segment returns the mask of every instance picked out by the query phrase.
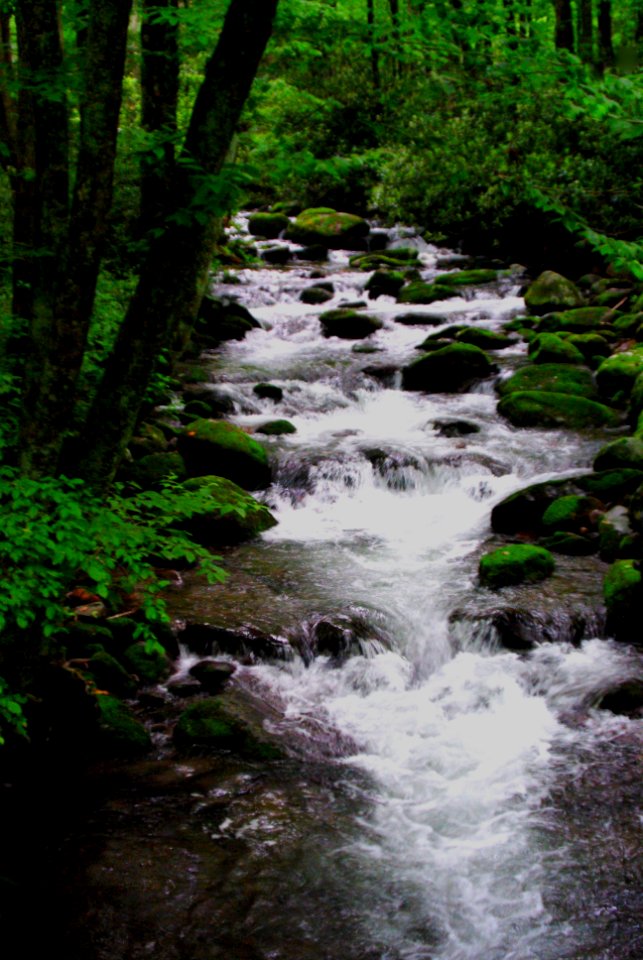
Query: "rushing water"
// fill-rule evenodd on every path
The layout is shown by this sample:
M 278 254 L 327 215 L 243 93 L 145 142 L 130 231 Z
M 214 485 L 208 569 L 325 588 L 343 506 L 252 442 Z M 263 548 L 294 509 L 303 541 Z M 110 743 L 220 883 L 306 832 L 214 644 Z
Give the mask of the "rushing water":
M 498 600 L 477 585 L 477 561 L 495 501 L 529 482 L 588 468 L 602 438 L 555 431 L 517 430 L 497 418 L 492 382 L 461 396 L 402 392 L 394 370 L 413 358 L 425 334 L 441 329 L 435 318 L 496 329 L 522 309 L 517 276 L 416 312 L 426 312 L 428 326 L 404 326 L 394 320 L 404 309 L 385 296 L 367 305 L 384 325 L 364 343 L 322 338 L 318 318 L 321 311 L 362 298 L 366 276 L 349 268 L 347 254 L 335 253 L 322 272 L 334 283 L 334 299 L 320 307 L 302 304 L 299 292 L 314 283 L 310 266 L 240 271 L 240 285 L 216 287 L 247 305 L 263 327 L 211 355 L 212 379 L 235 400 L 235 421 L 251 430 L 268 419 L 289 418 L 298 432 L 267 440 L 277 479 L 265 496 L 279 522 L 258 542 L 230 550 L 226 560 L 233 574 L 227 592 L 196 591 L 185 600 L 213 623 L 221 616 L 289 637 L 310 633 L 321 617 L 359 630 L 360 648 L 341 662 L 324 657 L 240 666 L 235 682 L 271 708 L 267 726 L 288 745 L 296 764 L 256 786 L 236 778 L 235 799 L 218 819 L 212 814 L 222 785 L 195 787 L 195 806 L 180 830 L 189 835 L 209 810 L 205 835 L 212 854 L 199 854 L 203 889 L 217 889 L 218 906 L 195 896 L 180 937 L 199 927 L 188 952 L 161 947 L 154 938 L 138 951 L 122 946 L 120 956 L 354 960 L 633 960 L 643 954 L 639 921 L 636 766 L 640 752 L 640 722 L 595 710 L 592 697 L 610 680 L 633 676 L 640 665 L 635 650 L 587 635 L 580 647 L 553 641 L 522 655 L 498 648 L 493 631 L 475 613 Z M 542 604 L 562 619 L 596 589 L 600 576 L 587 560 L 577 580 L 572 560 L 547 586 L 510 594 L 510 601 Z M 162 850 L 174 879 L 171 911 L 178 910 L 186 875 L 194 882 L 195 857 L 183 868 L 171 843 Z M 466 436 L 444 437 L 442 421 L 464 420 L 479 428 Z M 425 278 L 438 272 L 437 251 L 418 240 Z M 252 386 L 267 380 L 283 388 L 283 400 L 258 399 Z M 522 358 L 523 344 L 498 353 L 501 376 Z M 243 844 L 245 867 L 230 859 Z

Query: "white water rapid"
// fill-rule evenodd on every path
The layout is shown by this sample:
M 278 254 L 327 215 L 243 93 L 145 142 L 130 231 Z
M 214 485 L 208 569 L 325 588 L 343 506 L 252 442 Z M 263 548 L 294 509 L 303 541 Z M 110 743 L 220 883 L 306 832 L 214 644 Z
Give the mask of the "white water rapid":
M 587 469 L 604 438 L 549 430 L 517 430 L 498 418 L 492 382 L 463 395 L 402 392 L 395 370 L 417 356 L 417 344 L 450 322 L 496 329 L 523 309 L 516 274 L 471 291 L 471 296 L 415 309 L 433 325 L 403 325 L 394 318 L 406 310 L 387 296 L 367 302 L 367 312 L 382 320 L 382 329 L 360 343 L 321 336 L 319 313 L 364 297 L 365 274 L 349 268 L 347 253 L 334 253 L 320 271 L 334 285 L 333 299 L 317 307 L 299 301 L 300 290 L 315 284 L 310 265 L 242 270 L 238 285 L 217 284 L 216 293 L 237 297 L 263 326 L 212 354 L 213 377 L 235 402 L 234 421 L 251 431 L 268 419 L 288 418 L 297 432 L 266 439 L 277 479 L 265 497 L 279 523 L 258 544 L 237 548 L 242 566 L 272 576 L 271 624 L 337 614 L 362 625 L 374 642 L 338 663 L 326 657 L 241 667 L 237 676 L 279 711 L 272 728 L 285 738 L 308 739 L 312 757 L 316 738 L 345 744 L 334 760 L 356 793 L 355 816 L 345 818 L 340 839 L 324 852 L 322 870 L 329 920 L 321 903 L 304 903 L 292 921 L 299 937 L 313 924 L 321 957 L 393 960 L 634 960 L 636 923 L 627 912 L 625 874 L 638 815 L 619 794 L 618 781 L 640 737 L 641 722 L 594 709 L 591 696 L 608 680 L 634 675 L 639 654 L 587 632 L 578 646 L 558 639 L 521 654 L 500 648 L 491 627 L 474 613 L 498 601 L 477 584 L 477 557 L 490 532 L 490 508 L 507 494 L 531 482 Z M 572 578 L 543 603 L 564 619 L 583 598 L 583 583 Z M 257 844 L 280 845 L 279 825 L 266 832 L 233 817 L 221 828 L 226 837 L 255 836 Z M 335 887 L 349 899 L 353 945 L 341 952 Z M 417 240 L 425 279 L 437 274 L 439 251 Z M 524 356 L 522 343 L 496 354 L 501 376 Z M 252 389 L 261 380 L 283 388 L 283 400 L 259 399 Z M 476 432 L 449 435 L 441 420 L 472 424 Z M 325 923 L 335 931 L 335 948 L 326 945 Z

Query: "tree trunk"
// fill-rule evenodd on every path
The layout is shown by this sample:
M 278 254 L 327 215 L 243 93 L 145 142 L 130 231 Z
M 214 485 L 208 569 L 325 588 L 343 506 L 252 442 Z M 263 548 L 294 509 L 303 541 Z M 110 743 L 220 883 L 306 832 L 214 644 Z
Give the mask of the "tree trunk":
M 593 40 L 593 17 L 592 0 L 577 0 L 577 44 L 578 54 L 583 63 L 590 64 L 594 63 Z
M 612 19 L 611 0 L 599 0 L 598 13 L 599 62 L 602 70 L 613 66 L 615 61 L 612 34 Z
M 146 236 L 152 228 L 159 227 L 171 193 L 174 169 L 179 87 L 178 21 L 159 16 L 159 12 L 177 10 L 178 0 L 143 0 L 143 17 L 141 29 L 141 113 L 142 127 L 152 138 L 152 149 L 143 157 L 141 165 L 141 199 L 139 229 L 142 236 Z
M 555 45 L 556 49 L 563 50 L 574 51 L 574 36 L 571 0 L 554 0 L 555 10 Z
M 68 212 L 66 106 L 57 95 L 64 78 L 58 77 L 59 87 L 43 97 L 34 96 L 36 166 L 39 195 L 35 205 L 38 212 L 35 241 L 37 272 L 31 335 L 33 354 L 27 368 L 21 432 L 21 468 L 31 475 L 58 473 L 62 444 L 73 418 L 76 383 L 85 350 L 108 214 L 111 205 L 114 162 L 131 0 L 93 0 L 84 48 L 85 75 L 80 110 L 80 128 L 73 199 Z M 29 63 L 33 35 L 47 37 L 51 46 L 59 36 L 51 18 L 57 3 L 44 0 L 22 2 L 22 32 L 26 58 Z M 48 7 L 49 21 L 36 19 L 35 6 Z M 42 64 L 45 51 L 36 51 Z
M 73 455 L 73 471 L 100 487 L 111 480 L 133 431 L 142 399 L 158 353 L 168 343 L 172 330 L 181 322 L 194 322 L 206 286 L 217 232 L 216 211 L 200 204 L 222 169 L 234 132 L 271 32 L 278 0 L 231 0 L 216 49 L 207 64 L 205 75 L 193 109 L 184 147 L 176 166 L 172 208 L 167 213 L 163 234 L 153 239 L 135 293 L 123 323 L 90 412 L 84 434 Z
M 378 51 L 375 44 L 375 27 L 374 0 L 366 0 L 367 8 L 367 23 L 370 52 L 371 70 L 372 84 L 375 91 L 379 93 L 380 87 L 380 81 L 379 58 Z

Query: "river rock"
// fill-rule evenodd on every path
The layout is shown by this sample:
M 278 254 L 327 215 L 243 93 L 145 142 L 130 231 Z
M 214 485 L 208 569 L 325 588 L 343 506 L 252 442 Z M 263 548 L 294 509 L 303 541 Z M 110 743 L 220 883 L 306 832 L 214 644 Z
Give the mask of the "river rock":
M 220 660 L 202 660 L 190 668 L 189 675 L 199 681 L 202 688 L 210 694 L 219 694 L 229 682 L 236 670 L 236 665 L 228 661 Z
M 251 730 L 248 724 L 228 706 L 224 697 L 210 697 L 191 704 L 183 711 L 176 724 L 173 735 L 175 745 L 181 750 L 195 751 L 212 750 L 240 753 L 244 756 L 264 760 L 278 759 L 283 755 L 274 744 L 270 743 L 265 733 Z
M 240 340 L 251 330 L 261 326 L 248 309 L 231 298 L 207 296 L 202 299 L 194 329 L 194 334 L 201 345 L 215 346 L 219 343 L 231 340 Z
M 555 568 L 554 558 L 548 550 L 539 546 L 528 544 L 509 544 L 481 556 L 479 564 L 479 576 L 481 584 L 494 589 L 510 585 L 543 580 L 552 574 Z
M 286 246 L 271 246 L 260 251 L 260 259 L 269 264 L 276 266 L 283 266 L 289 262 L 291 256 L 290 249 Z
M 581 334 L 570 334 L 567 338 L 567 342 L 575 347 L 582 355 L 586 364 L 593 369 L 597 368 L 602 362 L 611 352 L 611 347 L 605 338 L 597 333 L 585 333 Z
M 632 559 L 622 559 L 614 562 L 609 568 L 604 581 L 604 597 L 607 610 L 607 630 L 618 640 L 634 643 L 641 643 L 641 611 L 643 607 L 643 578 L 641 572 L 641 561 Z
M 431 425 L 440 436 L 448 437 L 448 438 L 465 436 L 480 432 L 480 427 L 476 424 L 469 421 L 456 419 L 441 419 L 433 421 Z
M 152 743 L 149 735 L 142 723 L 135 718 L 131 711 L 121 700 L 109 695 L 101 695 L 96 698 L 99 714 L 99 725 L 98 748 L 101 752 L 114 757 L 132 757 L 147 753 L 151 749 Z
M 218 546 L 234 544 L 249 540 L 276 525 L 276 520 L 265 505 L 261 504 L 247 492 L 232 481 L 220 476 L 204 476 L 186 481 L 182 486 L 187 490 L 197 490 L 207 493 L 206 503 L 198 509 L 190 508 L 190 515 L 179 521 L 182 528 L 187 530 L 196 541 L 205 546 Z
M 171 477 L 179 481 L 187 478 L 187 469 L 182 456 L 176 451 L 151 454 L 127 466 L 120 472 L 124 478 L 136 484 L 143 489 L 159 489 L 167 479 Z
M 643 470 L 643 436 L 635 435 L 628 437 L 623 437 L 609 443 L 600 450 L 594 461 L 594 470 L 601 471 L 626 468 L 638 470 Z
M 537 322 L 537 331 L 555 333 L 565 331 L 579 334 L 599 331 L 608 333 L 614 315 L 614 311 L 601 307 L 589 306 L 591 307 L 579 307 L 561 312 L 548 313 L 540 318 Z
M 494 372 L 494 368 L 485 352 L 479 348 L 469 344 L 452 344 L 422 356 L 402 369 L 402 389 L 439 393 L 462 392 L 474 382 L 488 377 Z
M 449 299 L 459 295 L 459 291 L 450 285 L 442 284 L 428 283 L 421 280 L 415 280 L 410 283 L 401 290 L 397 297 L 397 302 L 407 304 L 429 304 Z
M 248 230 L 251 235 L 268 239 L 276 239 L 289 225 L 289 219 L 284 213 L 259 212 L 251 215 L 248 222 Z
M 153 685 L 160 683 L 171 675 L 173 669 L 171 661 L 163 650 L 149 649 L 145 642 L 136 642 L 127 648 L 124 654 L 125 661 L 131 670 L 139 679 L 142 684 Z
M 552 552 L 568 556 L 580 557 L 595 554 L 599 549 L 599 544 L 597 538 L 569 532 L 561 531 L 556 532 L 541 539 L 541 545 Z
M 193 652 L 201 656 L 212 656 L 212 654 L 228 654 L 240 660 L 250 662 L 293 659 L 293 650 L 290 642 L 282 637 L 264 633 L 249 626 L 236 630 L 232 630 L 209 623 L 192 623 L 188 622 L 180 634 L 180 641 Z
M 376 299 L 382 296 L 387 296 L 396 297 L 403 286 L 405 281 L 403 275 L 398 271 L 391 271 L 380 269 L 374 272 L 369 278 L 364 288 L 370 299 Z
M 581 396 L 591 399 L 597 398 L 597 391 L 593 376 L 587 368 L 567 364 L 551 363 L 523 366 L 507 379 L 501 380 L 496 385 L 497 392 L 502 396 L 517 392 L 528 391 L 542 391 Z
M 583 300 L 581 293 L 573 282 L 554 271 L 549 270 L 543 272 L 528 288 L 524 296 L 525 303 L 530 313 L 542 315 L 556 311 L 565 310 L 582 306 Z
M 643 346 L 637 346 L 630 350 L 614 354 L 603 361 L 597 369 L 596 374 L 597 385 L 602 396 L 610 403 L 625 405 L 628 401 L 638 377 L 643 371 Z
M 283 419 L 267 421 L 255 427 L 255 432 L 265 435 L 276 436 L 291 434 L 296 432 L 296 427 L 289 420 Z
M 577 534 L 582 534 L 596 529 L 600 515 L 603 510 L 603 504 L 597 498 L 581 495 L 569 494 L 559 497 L 549 504 L 542 517 L 542 524 L 545 529 L 550 531 L 564 531 Z
M 501 333 L 477 327 L 465 327 L 458 331 L 455 338 L 458 342 L 471 344 L 485 350 L 501 350 L 516 344 L 518 342 L 517 338 Z
M 516 427 L 562 427 L 577 429 L 607 426 L 617 426 L 620 421 L 618 414 L 604 405 L 581 396 L 551 392 L 529 390 L 512 393 L 504 397 L 498 404 L 498 412 Z
M 474 268 L 439 274 L 433 278 L 433 283 L 440 285 L 445 285 L 453 287 L 457 287 L 473 285 L 480 285 L 494 282 L 498 279 L 498 274 L 496 270 L 487 268 Z
M 265 449 L 240 428 L 228 422 L 206 419 L 199 419 L 188 425 L 178 439 L 178 449 L 184 458 L 189 473 L 192 477 L 209 476 L 215 475 L 227 478 L 247 490 L 262 489 L 271 483 L 271 471 Z
M 333 299 L 334 293 L 318 285 L 314 285 L 303 290 L 300 295 L 300 301 L 310 305 L 315 305 L 327 302 L 329 300 Z
M 286 229 L 286 238 L 296 243 L 306 246 L 317 245 L 333 249 L 358 249 L 370 230 L 369 224 L 363 218 L 350 214 L 336 211 L 331 208 L 310 208 L 303 211 Z
M 412 325 L 439 326 L 448 323 L 448 317 L 440 314 L 418 313 L 405 313 L 394 317 L 395 321 L 404 325 Z
M 630 523 L 630 518 L 628 510 L 624 505 L 618 504 L 604 513 L 599 521 L 599 552 L 602 559 L 610 563 L 618 559 L 628 558 L 624 552 L 627 548 L 627 543 L 631 538 L 634 532 Z
M 600 709 L 604 709 L 616 714 L 629 716 L 635 718 L 643 718 L 643 681 L 639 679 L 629 679 L 615 684 L 600 693 L 596 704 Z
M 528 354 L 534 364 L 554 363 L 559 364 L 584 364 L 583 354 L 575 347 L 566 340 L 551 333 L 542 333 L 533 338 L 529 343 Z
M 292 637 L 292 642 L 306 663 L 318 656 L 325 656 L 338 665 L 351 656 L 372 656 L 389 648 L 388 642 L 379 630 L 358 614 L 334 614 L 302 623 L 301 631 Z
M 283 389 L 276 385 L 269 383 L 258 383 L 253 388 L 253 393 L 261 399 L 270 399 L 276 402 L 280 402 L 283 398 Z
M 336 336 L 342 339 L 356 340 L 365 338 L 383 327 L 382 322 L 374 317 L 359 313 L 354 310 L 342 308 L 322 313 L 319 318 L 324 337 Z

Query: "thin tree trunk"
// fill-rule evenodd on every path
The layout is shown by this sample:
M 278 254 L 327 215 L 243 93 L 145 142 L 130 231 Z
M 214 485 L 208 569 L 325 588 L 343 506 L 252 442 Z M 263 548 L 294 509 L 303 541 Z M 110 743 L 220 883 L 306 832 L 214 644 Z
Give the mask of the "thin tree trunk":
M 381 84 L 380 79 L 379 58 L 378 51 L 375 45 L 375 27 L 374 0 L 366 0 L 367 10 L 367 22 L 370 51 L 371 73 L 373 88 L 377 93 L 380 89 Z
M 141 117 L 143 129 L 154 137 L 156 149 L 144 156 L 141 165 L 141 199 L 139 229 L 142 237 L 159 225 L 171 194 L 175 157 L 179 84 L 178 22 L 158 15 L 164 11 L 176 11 L 179 0 L 143 0 L 143 18 L 141 28 Z
M 611 0 L 599 0 L 598 13 L 599 62 L 602 70 L 613 66 L 615 61 L 612 33 L 612 13 Z
M 571 0 L 554 0 L 555 10 L 555 47 L 560 50 L 564 49 L 573 52 L 574 50 L 574 36 Z
M 207 64 L 205 75 L 193 109 L 182 155 L 177 162 L 173 209 L 169 210 L 164 232 L 152 241 L 135 293 L 123 323 L 90 412 L 82 439 L 75 452 L 74 471 L 98 486 L 110 481 L 133 431 L 144 392 L 159 351 L 168 343 L 172 330 L 181 322 L 194 321 L 207 283 L 218 226 L 214 211 L 199 207 L 199 197 L 221 170 L 240 116 L 271 32 L 278 0 L 231 0 L 216 49 Z
M 594 62 L 593 41 L 593 7 L 592 0 L 577 0 L 577 42 L 578 54 L 582 61 L 587 64 L 591 64 Z

